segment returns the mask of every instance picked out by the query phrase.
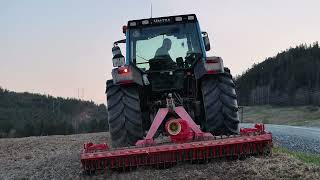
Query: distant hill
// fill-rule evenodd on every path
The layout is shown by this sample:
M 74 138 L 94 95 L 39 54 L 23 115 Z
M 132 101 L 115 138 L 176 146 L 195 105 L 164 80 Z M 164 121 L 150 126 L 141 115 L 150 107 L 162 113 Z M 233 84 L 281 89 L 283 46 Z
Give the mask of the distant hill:
M 17 93 L 0 88 L 0 137 L 12 137 L 35 136 L 43 135 L 66 134 L 89 132 L 108 131 L 107 114 L 105 104 L 97 105 L 92 102 L 73 99 L 56 98 L 52 96 L 28 93 Z
M 239 100 L 240 105 L 260 105 L 265 104 L 288 105 L 320 105 L 320 49 L 317 41 L 312 45 L 300 45 L 277 54 L 275 57 L 271 57 L 258 64 L 254 64 L 253 67 L 245 72 L 240 76 L 236 77 L 236 82 Z

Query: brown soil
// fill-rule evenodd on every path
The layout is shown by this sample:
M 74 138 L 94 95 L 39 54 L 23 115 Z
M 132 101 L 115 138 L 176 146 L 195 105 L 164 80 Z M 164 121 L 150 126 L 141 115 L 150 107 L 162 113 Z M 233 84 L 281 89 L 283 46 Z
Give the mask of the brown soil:
M 109 174 L 101 174 L 88 176 L 83 174 L 80 163 L 79 158 L 83 143 L 90 141 L 95 142 L 105 142 L 109 140 L 108 133 L 93 133 L 91 134 L 85 134 L 62 136 L 34 137 L 0 139 L 0 179 L 104 179 L 108 178 L 115 179 L 211 179 L 320 179 L 320 167 L 307 165 L 285 154 L 279 153 L 274 154 L 270 157 L 257 158 L 253 157 L 242 160 L 219 160 L 206 164 L 186 164 L 178 165 L 168 169 L 157 169 L 149 167 L 145 168 L 139 168 L 130 172 L 109 172 Z

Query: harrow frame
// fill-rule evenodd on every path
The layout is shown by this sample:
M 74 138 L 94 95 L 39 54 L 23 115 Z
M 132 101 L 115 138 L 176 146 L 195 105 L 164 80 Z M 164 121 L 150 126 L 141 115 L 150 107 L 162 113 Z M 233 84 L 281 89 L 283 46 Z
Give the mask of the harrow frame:
M 240 135 L 224 136 L 213 136 L 212 134 L 202 132 L 198 126 L 194 122 L 182 106 L 173 109 L 167 108 L 160 108 L 145 139 L 137 141 L 136 146 L 130 147 L 110 149 L 107 144 L 93 144 L 91 142 L 84 144 L 84 148 L 81 154 L 81 161 L 83 169 L 87 172 L 91 172 L 97 170 L 108 169 L 113 170 L 118 169 L 129 170 L 135 167 L 144 166 L 149 166 L 164 167 L 173 165 L 181 162 L 208 161 L 212 159 L 229 157 L 236 158 L 254 155 L 266 155 L 271 154 L 272 144 L 272 134 L 265 131 L 265 126 L 262 124 L 257 124 L 252 128 L 240 128 Z M 182 119 L 186 121 L 194 133 L 194 137 L 193 141 L 177 142 L 168 142 L 157 145 L 153 139 L 155 133 L 166 116 L 172 109 Z

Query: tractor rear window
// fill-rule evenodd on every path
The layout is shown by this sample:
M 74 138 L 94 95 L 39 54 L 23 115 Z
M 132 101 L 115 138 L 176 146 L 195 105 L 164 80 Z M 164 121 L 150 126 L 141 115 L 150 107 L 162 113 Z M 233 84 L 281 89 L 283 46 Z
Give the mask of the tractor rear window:
M 159 60 L 164 59 L 172 62 L 172 64 L 176 63 L 178 59 L 185 61 L 186 56 L 189 54 L 201 54 L 200 42 L 195 23 L 186 23 L 184 24 L 177 24 L 160 26 L 146 27 L 134 29 L 130 29 L 130 56 L 133 61 L 138 67 L 144 71 L 150 70 L 150 62 L 153 60 Z

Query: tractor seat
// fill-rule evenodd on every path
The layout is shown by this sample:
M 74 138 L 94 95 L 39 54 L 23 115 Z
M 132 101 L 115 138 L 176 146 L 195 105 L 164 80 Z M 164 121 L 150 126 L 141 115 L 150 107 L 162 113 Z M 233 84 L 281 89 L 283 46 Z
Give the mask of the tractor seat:
M 166 55 L 164 56 L 158 56 L 154 58 L 149 60 L 150 69 L 151 71 L 154 70 L 165 70 L 176 69 L 177 65 L 176 64 L 170 57 L 171 56 Z

